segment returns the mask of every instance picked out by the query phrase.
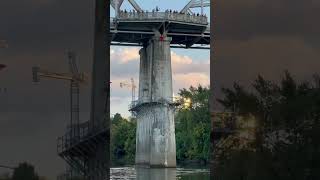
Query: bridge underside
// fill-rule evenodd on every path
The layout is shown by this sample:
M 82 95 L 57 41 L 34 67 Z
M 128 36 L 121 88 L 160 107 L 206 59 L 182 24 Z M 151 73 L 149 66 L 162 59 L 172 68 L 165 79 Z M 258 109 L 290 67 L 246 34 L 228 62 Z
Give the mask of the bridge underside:
M 142 20 L 123 20 L 119 20 L 113 21 L 113 24 L 110 28 L 112 45 L 131 45 L 140 46 L 148 42 L 148 40 L 158 32 L 162 33 L 165 32 L 167 36 L 172 38 L 171 45 L 175 45 L 174 47 L 193 48 L 197 48 L 202 47 L 209 48 L 208 45 L 210 45 L 210 30 L 206 24 L 187 23 L 178 21 L 160 20 L 150 20 L 146 21 Z

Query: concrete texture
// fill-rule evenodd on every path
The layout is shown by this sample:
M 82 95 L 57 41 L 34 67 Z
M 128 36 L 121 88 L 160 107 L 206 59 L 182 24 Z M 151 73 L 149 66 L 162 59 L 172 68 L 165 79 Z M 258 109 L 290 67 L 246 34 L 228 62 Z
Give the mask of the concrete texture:
M 137 117 L 136 155 L 136 165 L 145 165 L 151 167 L 176 167 L 176 151 L 175 138 L 174 115 L 174 107 L 170 104 L 172 101 L 172 81 L 171 60 L 170 45 L 171 37 L 165 37 L 161 40 L 159 34 L 151 38 L 148 44 L 143 47 L 140 51 L 140 66 L 139 89 L 139 97 L 137 107 L 135 109 Z

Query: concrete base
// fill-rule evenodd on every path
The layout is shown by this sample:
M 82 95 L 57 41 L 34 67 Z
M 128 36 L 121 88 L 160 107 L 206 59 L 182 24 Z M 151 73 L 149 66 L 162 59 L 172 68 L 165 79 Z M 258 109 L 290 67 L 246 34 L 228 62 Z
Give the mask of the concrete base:
M 137 115 L 138 123 L 137 122 L 136 157 L 136 164 L 151 167 L 176 167 L 176 156 L 175 137 L 175 133 L 173 113 L 173 108 L 169 106 L 161 105 L 150 105 L 141 109 Z
M 176 167 L 176 149 L 175 138 L 174 115 L 174 107 L 168 104 L 172 101 L 172 81 L 171 62 L 170 45 L 171 37 L 160 38 L 160 35 L 157 35 L 150 40 L 148 45 L 140 50 L 140 66 L 139 89 L 139 99 L 140 107 L 136 109 L 137 119 L 136 151 L 136 164 L 152 167 Z

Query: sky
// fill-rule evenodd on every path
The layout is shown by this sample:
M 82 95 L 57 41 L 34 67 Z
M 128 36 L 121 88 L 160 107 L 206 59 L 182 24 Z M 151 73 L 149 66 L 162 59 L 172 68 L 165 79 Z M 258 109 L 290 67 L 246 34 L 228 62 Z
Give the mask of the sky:
M 27 161 L 35 165 L 40 175 L 54 177 L 64 169 L 64 163 L 56 154 L 56 138 L 62 134 L 69 119 L 69 83 L 57 80 L 41 80 L 40 84 L 36 85 L 32 84 L 31 67 L 37 65 L 50 70 L 60 72 L 68 72 L 68 66 L 65 54 L 66 49 L 73 49 L 77 54 L 81 71 L 91 73 L 93 43 L 94 1 L 82 0 L 0 0 L 0 39 L 7 39 L 10 48 L 0 50 L 0 63 L 7 64 L 7 68 L 0 72 L 0 87 L 7 87 L 7 93 L 0 92 L 0 164 L 13 166 L 22 161 Z M 214 0 L 214 27 L 212 36 L 214 40 L 212 58 L 210 64 L 212 68 L 210 75 L 215 97 L 221 97 L 220 87 L 230 87 L 235 80 L 247 86 L 259 73 L 270 80 L 277 80 L 282 74 L 284 69 L 288 69 L 297 79 L 309 79 L 314 72 L 319 72 L 320 62 L 320 25 L 317 20 L 320 15 L 320 1 L 313 0 Z M 119 81 L 125 80 L 129 81 L 131 77 L 126 71 L 136 72 L 133 67 L 137 60 L 128 58 L 132 61 L 123 64 L 115 59 L 111 63 L 113 74 L 112 96 L 122 96 L 130 97 L 130 90 L 119 89 Z M 81 121 L 89 120 L 90 102 L 90 83 L 81 85 Z M 193 63 L 204 63 L 208 60 L 201 50 L 192 52 L 180 50 L 171 51 L 179 57 L 184 56 L 190 57 Z M 197 72 L 202 66 L 195 66 L 179 65 L 182 69 L 173 69 L 182 79 L 186 68 Z M 177 0 L 161 0 L 166 5 L 175 6 L 179 9 L 185 4 Z M 161 10 L 160 1 L 151 2 L 147 0 L 142 5 L 159 3 Z M 126 102 L 121 102 L 118 107 L 126 107 Z M 124 68 L 130 66 L 131 62 L 133 66 L 129 69 Z M 130 48 L 128 52 L 135 51 Z M 182 62 L 190 62 L 189 59 Z M 118 91 L 123 92 L 117 95 Z

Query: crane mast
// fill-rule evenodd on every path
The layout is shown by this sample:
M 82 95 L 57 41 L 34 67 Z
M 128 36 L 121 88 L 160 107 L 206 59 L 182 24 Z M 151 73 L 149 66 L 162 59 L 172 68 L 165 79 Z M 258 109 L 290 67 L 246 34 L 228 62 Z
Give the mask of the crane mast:
M 79 122 L 80 124 L 79 115 L 79 101 L 80 83 L 82 83 L 86 81 L 85 76 L 83 73 L 79 73 L 79 72 L 75 59 L 75 54 L 69 50 L 68 54 L 69 66 L 70 73 L 63 73 L 51 72 L 47 70 L 41 69 L 39 69 L 41 68 L 36 66 L 32 68 L 33 76 L 33 82 L 38 82 L 40 81 L 40 77 L 54 79 L 66 80 L 70 82 L 70 117 L 70 123 L 68 129 L 69 129 L 70 137 L 74 138 L 78 138 L 79 136 Z
M 121 82 L 120 85 L 121 88 L 126 87 L 127 87 L 131 88 L 132 102 L 135 101 L 135 90 L 137 86 L 135 85 L 134 80 L 135 79 L 131 78 L 131 83 L 130 84 L 125 82 Z

